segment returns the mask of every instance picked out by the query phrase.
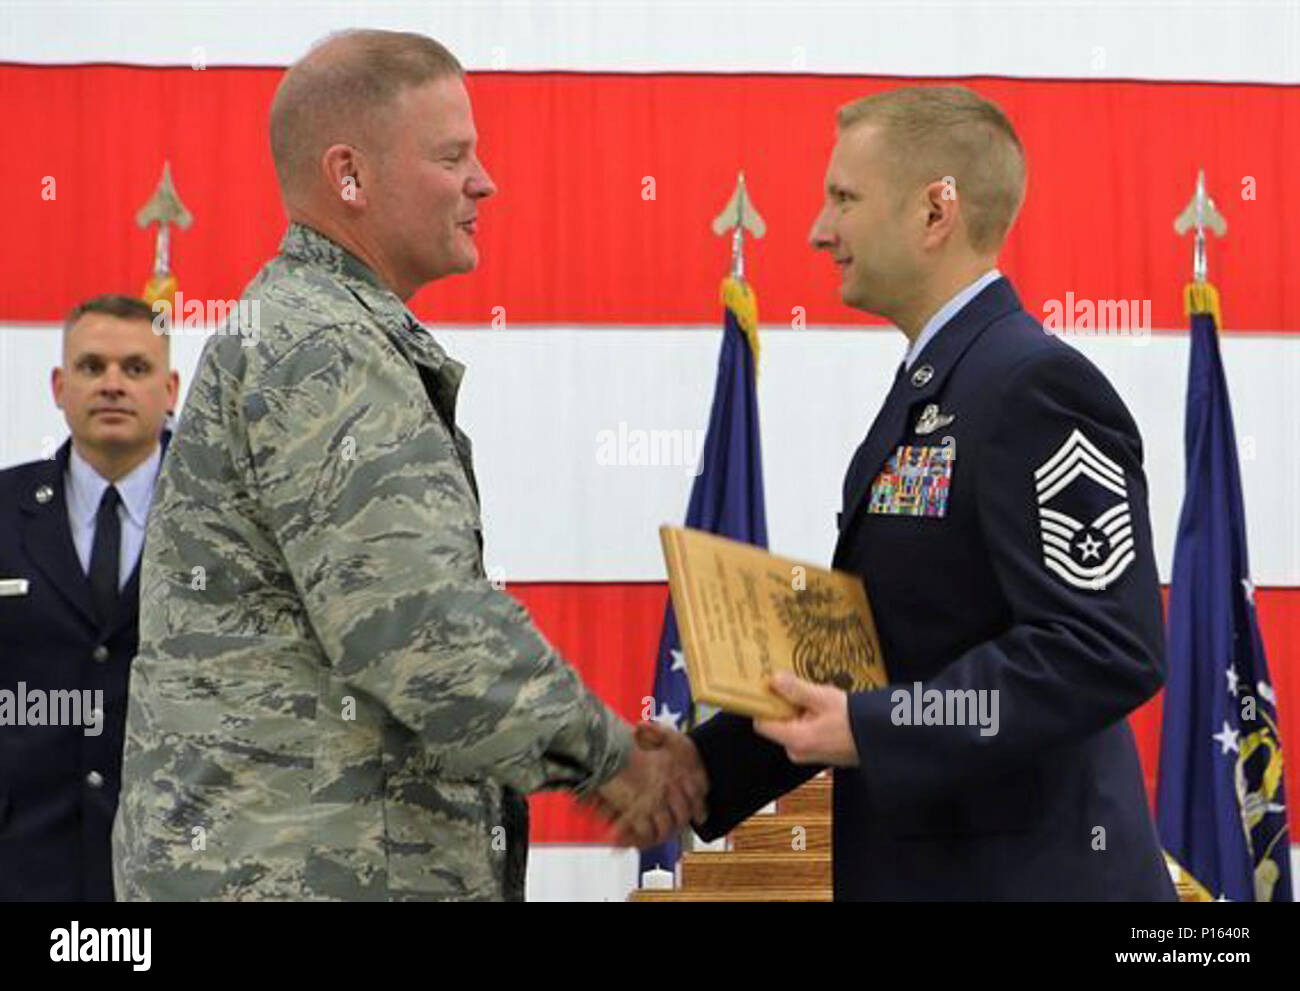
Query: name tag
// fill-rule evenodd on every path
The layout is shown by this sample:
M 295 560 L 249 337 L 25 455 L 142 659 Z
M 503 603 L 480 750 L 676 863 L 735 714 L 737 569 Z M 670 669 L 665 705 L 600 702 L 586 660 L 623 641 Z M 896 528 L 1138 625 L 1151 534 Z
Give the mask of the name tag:
M 901 446 L 890 457 L 872 485 L 868 512 L 874 514 L 914 516 L 940 518 L 945 516 L 955 456 L 955 448 L 948 445 L 934 446 Z
M 15 578 L 13 579 L 0 579 L 0 597 L 9 597 L 24 596 L 28 594 L 29 588 L 29 582 L 27 579 Z

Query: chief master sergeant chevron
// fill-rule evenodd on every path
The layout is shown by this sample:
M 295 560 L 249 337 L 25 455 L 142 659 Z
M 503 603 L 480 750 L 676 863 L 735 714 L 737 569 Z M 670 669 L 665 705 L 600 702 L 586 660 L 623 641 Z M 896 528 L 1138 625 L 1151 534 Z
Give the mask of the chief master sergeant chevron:
M 677 769 L 669 752 L 633 748 L 626 724 L 593 695 L 531 625 L 522 606 L 487 582 L 482 565 L 478 497 L 468 437 L 454 423 L 462 366 L 449 359 L 403 303 L 422 283 L 476 266 L 476 206 L 495 189 L 476 157 L 474 127 L 460 66 L 441 44 L 419 35 L 362 30 L 327 39 L 284 75 L 271 109 L 271 148 L 291 224 L 280 249 L 245 292 L 260 303 L 260 325 L 208 340 L 149 517 L 142 585 L 140 643 L 131 681 L 120 805 L 113 832 L 116 890 L 126 899 L 522 899 L 527 839 L 526 791 L 563 787 L 665 829 L 701 814 L 699 773 Z
M 802 709 L 795 720 L 756 722 L 722 714 L 691 733 L 711 780 L 704 836 L 713 838 L 825 765 L 834 765 L 833 880 L 836 899 L 1169 899 L 1173 894 L 1148 809 L 1134 742 L 1124 717 L 1159 690 L 1164 674 L 1164 640 L 1138 429 L 1106 378 L 1077 350 L 1043 330 L 996 267 L 997 256 L 1025 193 L 1024 149 L 999 108 L 960 87 L 913 87 L 880 93 L 843 107 L 811 245 L 830 254 L 842 272 L 841 297 L 849 305 L 890 318 L 909 339 L 905 362 L 845 477 L 834 566 L 865 578 L 891 683 L 886 690 L 853 694 L 792 679 L 779 689 Z M 996 726 L 970 717 L 974 700 L 999 717 Z

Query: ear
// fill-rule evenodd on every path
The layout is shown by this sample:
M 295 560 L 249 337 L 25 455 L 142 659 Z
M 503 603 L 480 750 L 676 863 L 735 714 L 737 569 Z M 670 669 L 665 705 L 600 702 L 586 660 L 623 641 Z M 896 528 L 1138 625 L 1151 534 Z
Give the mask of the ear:
M 168 413 L 174 415 L 176 405 L 179 392 L 179 373 L 175 370 L 171 370 L 168 377 L 168 395 L 169 399 L 168 408 Z
M 923 192 L 926 215 L 924 242 L 928 247 L 936 247 L 948 240 L 959 225 L 961 214 L 961 204 L 960 193 L 957 181 L 954 176 L 946 176 L 927 185 Z
M 54 401 L 57 408 L 63 409 L 62 397 L 64 388 L 64 383 L 63 370 L 61 366 L 55 366 L 52 371 L 51 376 L 51 388 Z
M 353 207 L 365 207 L 367 203 L 366 180 L 369 176 L 369 165 L 362 150 L 348 144 L 335 144 L 325 149 L 320 158 L 321 171 L 330 194 L 340 197 L 345 205 Z

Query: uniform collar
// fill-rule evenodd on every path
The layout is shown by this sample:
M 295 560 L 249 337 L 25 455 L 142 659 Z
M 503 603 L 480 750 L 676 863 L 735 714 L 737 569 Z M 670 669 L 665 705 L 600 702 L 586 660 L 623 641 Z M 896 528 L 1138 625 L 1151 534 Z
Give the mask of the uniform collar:
M 97 514 L 100 502 L 109 484 L 71 444 L 67 467 L 67 496 L 69 511 L 78 524 L 85 526 L 91 524 Z M 121 499 L 124 511 L 137 526 L 144 528 L 152 498 L 153 488 L 161 457 L 161 445 L 157 445 L 147 458 L 114 484 Z
M 326 272 L 341 284 L 389 330 L 394 331 L 414 360 L 441 374 L 458 386 L 464 369 L 460 364 L 450 359 L 402 299 L 384 284 L 373 270 L 345 248 L 325 235 L 306 225 L 294 222 L 289 225 L 280 245 L 281 256 Z
M 947 324 L 942 333 L 936 334 L 921 351 L 913 368 L 903 376 L 910 403 L 938 394 L 950 373 L 966 350 L 991 323 L 1009 313 L 1024 309 L 1017 294 L 1006 277 L 1000 277 L 987 285 L 965 304 Z
M 1002 277 L 998 268 L 993 268 L 960 290 L 936 311 L 925 324 L 909 348 L 904 362 L 906 369 L 910 371 L 916 360 L 933 337 L 972 299 L 988 285 Z
M 382 291 L 388 291 L 374 271 L 344 247 L 318 231 L 301 223 L 291 222 L 282 239 L 279 250 L 283 257 L 323 270 L 341 281 L 369 286 Z

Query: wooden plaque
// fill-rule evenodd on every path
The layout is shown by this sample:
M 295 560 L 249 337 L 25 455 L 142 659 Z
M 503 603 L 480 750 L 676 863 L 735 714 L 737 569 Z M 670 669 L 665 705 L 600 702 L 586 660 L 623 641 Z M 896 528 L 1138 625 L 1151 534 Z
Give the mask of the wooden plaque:
M 779 670 L 789 670 L 805 680 L 836 685 L 851 693 L 886 687 L 887 677 L 865 588 L 857 576 L 775 556 L 763 549 L 690 528 L 664 526 L 660 528 L 672 600 L 694 698 L 738 714 L 778 719 L 794 716 L 795 709 L 769 689 L 767 683 Z

